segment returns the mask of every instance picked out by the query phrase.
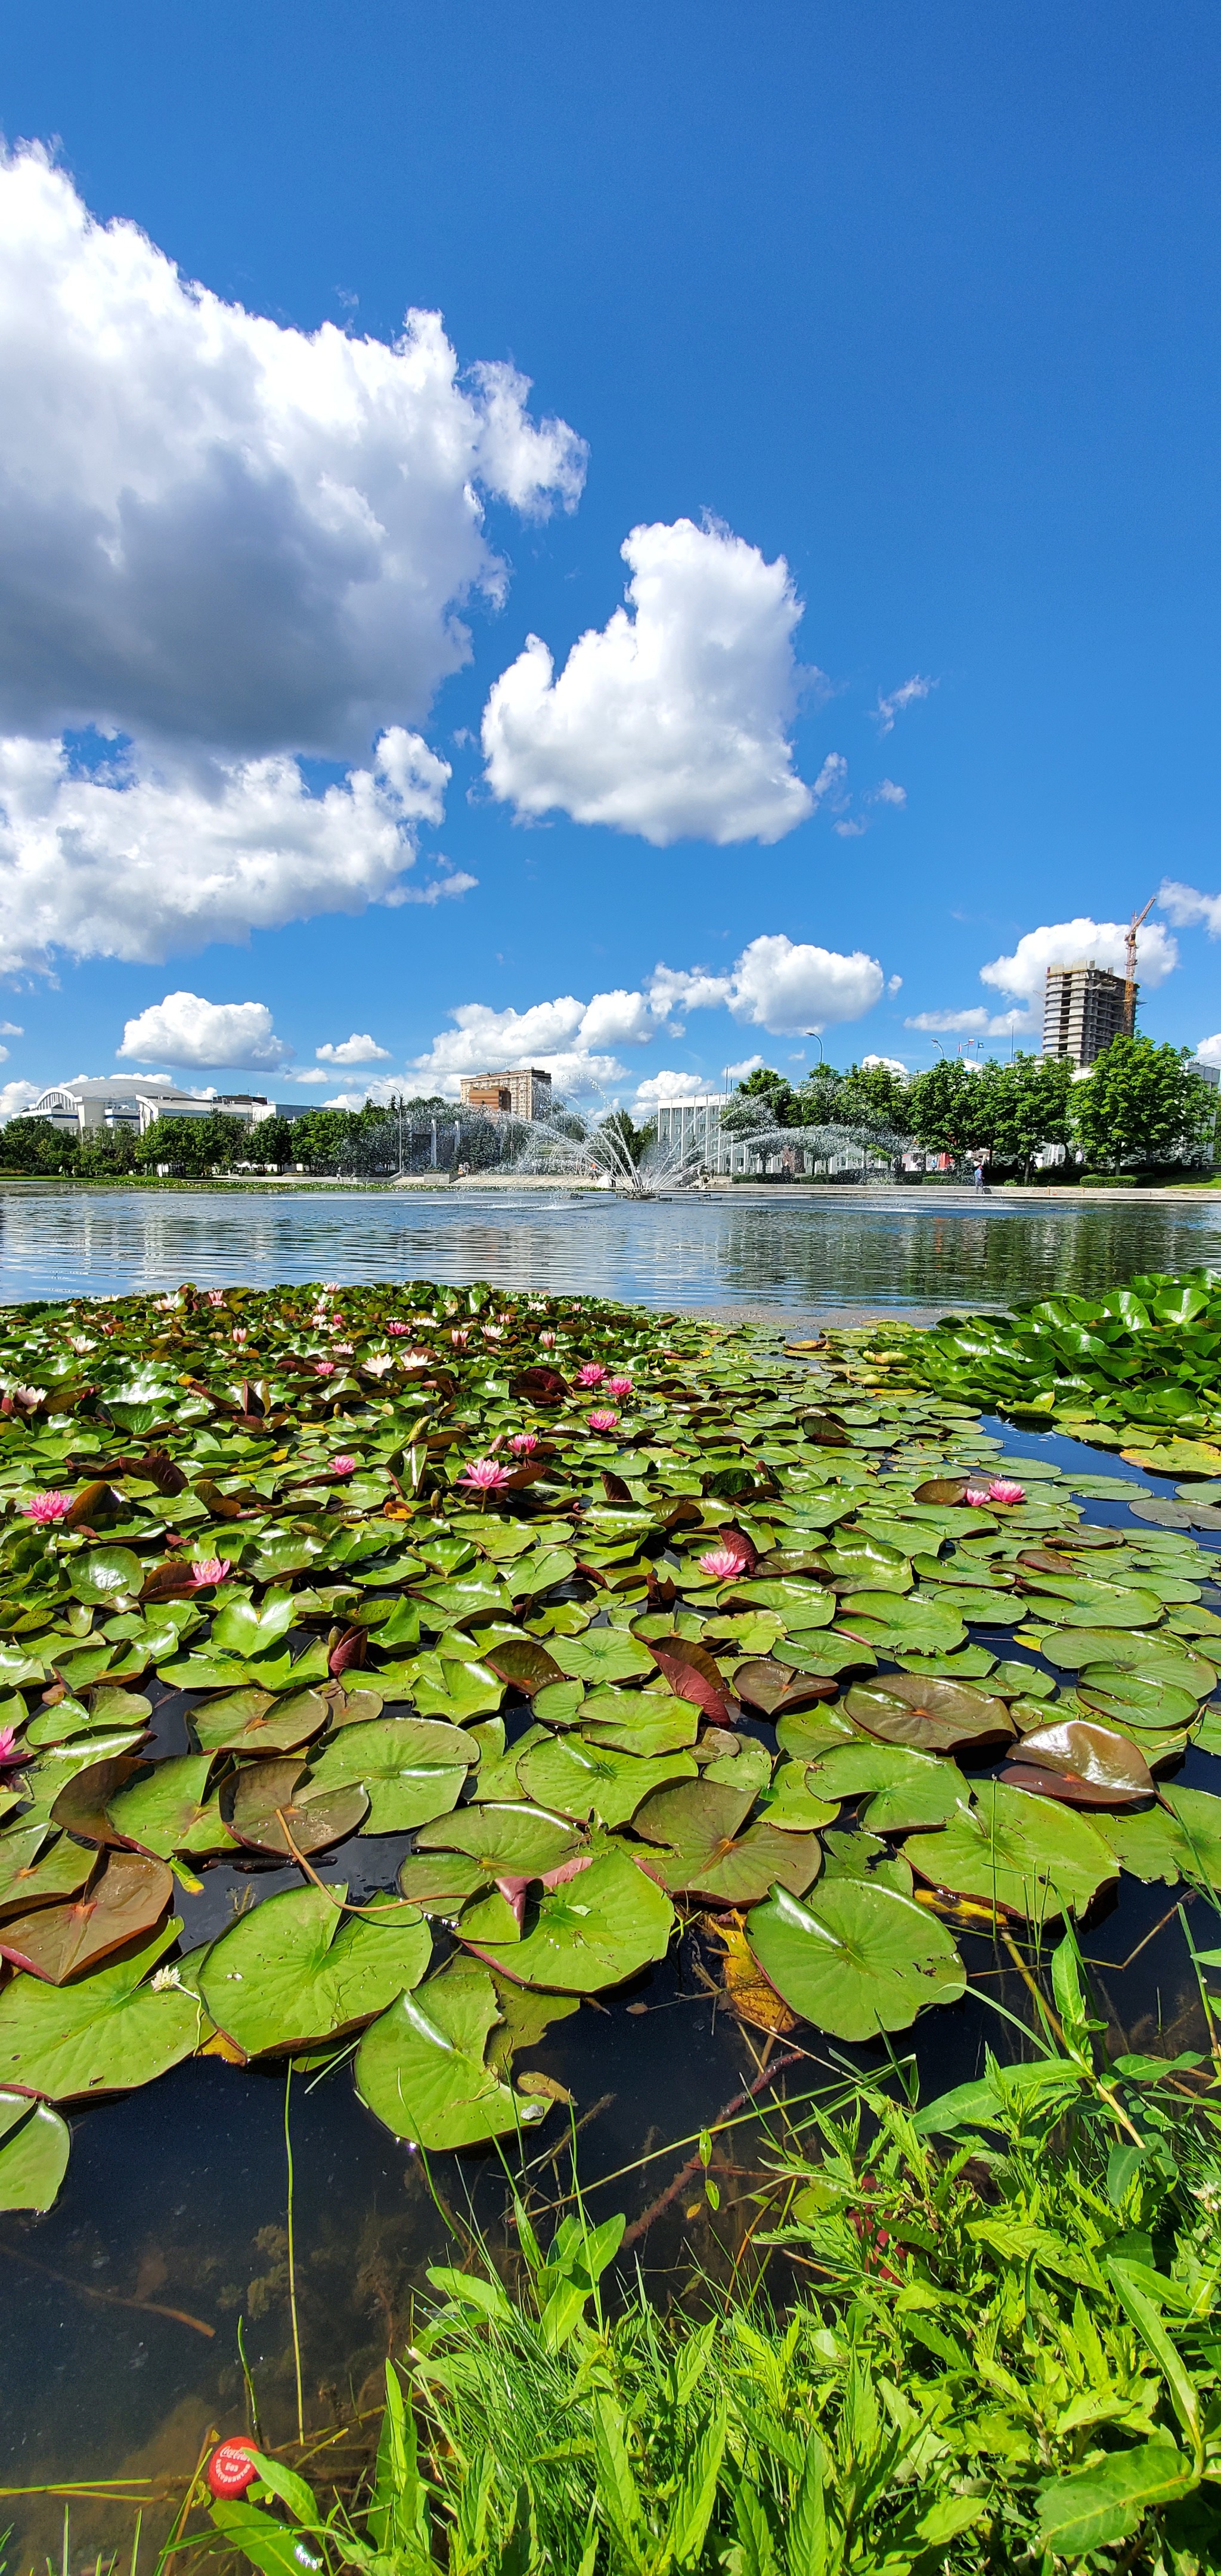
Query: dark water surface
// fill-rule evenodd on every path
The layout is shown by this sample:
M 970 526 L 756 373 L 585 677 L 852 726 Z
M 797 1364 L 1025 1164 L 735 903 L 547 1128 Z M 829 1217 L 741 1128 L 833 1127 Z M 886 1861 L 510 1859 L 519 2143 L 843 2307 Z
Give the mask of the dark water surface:
M 972 1201 L 938 1190 L 814 1189 L 801 1196 L 713 1194 L 639 1203 L 600 1193 L 529 1191 L 166 1193 L 9 1182 L 0 1186 L 0 1302 L 165 1289 L 189 1278 L 202 1285 L 312 1280 L 352 1283 L 416 1276 L 461 1284 L 480 1277 L 507 1288 L 609 1295 L 657 1307 L 708 1308 L 730 1305 L 803 1313 L 850 1309 L 934 1312 L 954 1304 L 1007 1305 L 1016 1295 L 1072 1291 L 1094 1294 L 1148 1268 L 1176 1270 L 1221 1257 L 1221 1198 L 1082 1206 L 995 1195 Z

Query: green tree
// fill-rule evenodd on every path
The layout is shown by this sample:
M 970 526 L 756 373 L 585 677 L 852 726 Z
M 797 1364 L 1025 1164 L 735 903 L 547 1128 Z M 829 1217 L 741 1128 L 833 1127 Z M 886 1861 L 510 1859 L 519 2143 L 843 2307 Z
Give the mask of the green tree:
M 976 1079 L 980 1095 L 974 1112 L 982 1133 L 974 1141 L 988 1143 L 995 1164 L 1020 1170 L 1028 1181 L 1035 1156 L 1044 1145 L 1067 1145 L 1071 1139 L 1071 1104 L 1073 1089 L 1073 1067 L 1067 1058 L 1018 1055 L 1008 1067 L 989 1062 Z
M 1215 1104 L 1208 1088 L 1190 1069 L 1190 1051 L 1138 1035 L 1117 1037 L 1092 1066 L 1088 1077 L 1073 1087 L 1071 1124 L 1089 1163 L 1097 1167 L 1156 1166 L 1183 1160 L 1203 1159 L 1214 1128 Z
M 11 1119 L 4 1131 L 0 1154 L 0 1163 L 10 1171 L 51 1176 L 71 1172 L 76 1168 L 79 1150 L 78 1138 L 70 1132 L 56 1128 L 48 1120 L 25 1117 Z
M 349 1129 L 348 1112 L 320 1109 L 293 1123 L 294 1156 L 309 1172 L 332 1174 L 338 1170 L 342 1150 L 347 1141 Z
M 153 1121 L 135 1146 L 134 1161 L 147 1171 L 164 1164 L 175 1178 L 203 1177 L 216 1168 L 226 1168 L 236 1160 L 247 1158 L 250 1131 L 245 1121 L 212 1111 L 205 1116 L 185 1118 L 160 1117 Z
M 261 1122 L 251 1133 L 248 1140 L 248 1160 L 274 1165 L 278 1171 L 299 1159 L 295 1143 L 298 1122 L 274 1116 Z
M 854 1063 L 842 1077 L 834 1077 L 838 1084 L 834 1116 L 846 1125 L 907 1135 L 910 1131 L 910 1086 L 887 1066 L 876 1065 L 865 1068 Z
M 982 1076 L 959 1058 L 943 1058 L 913 1079 L 907 1095 L 907 1115 L 912 1132 L 924 1150 L 959 1155 L 990 1140 L 980 1129 L 987 1126 L 987 1103 L 976 1099 L 976 1088 Z

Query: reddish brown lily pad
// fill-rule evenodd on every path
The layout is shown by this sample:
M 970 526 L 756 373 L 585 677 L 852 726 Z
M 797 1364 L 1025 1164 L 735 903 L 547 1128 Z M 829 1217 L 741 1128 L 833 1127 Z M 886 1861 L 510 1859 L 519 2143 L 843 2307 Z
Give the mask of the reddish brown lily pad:
M 836 1677 L 803 1674 L 769 1657 L 747 1659 L 736 1667 L 733 1686 L 740 1701 L 773 1717 L 838 1696 L 839 1683 Z
M 720 1669 L 706 1649 L 676 1634 L 643 1641 L 675 1695 L 694 1703 L 715 1723 L 729 1725 L 732 1715 Z
M 0 1925 L 0 1954 L 18 1967 L 50 1984 L 60 1985 L 96 1966 L 102 1959 L 155 1928 L 169 1908 L 173 1890 L 172 1872 L 161 1860 L 133 1851 L 111 1852 L 85 1893 L 69 1903 L 45 1906 Z
M 960 1747 L 980 1748 L 1007 1742 L 1015 1732 L 1005 1702 L 953 1680 L 889 1674 L 876 1686 L 855 1685 L 846 1695 L 845 1712 L 858 1726 L 883 1741 L 926 1751 L 952 1751 Z
M 339 1841 L 357 1829 L 369 1812 L 369 1795 L 359 1782 L 345 1783 L 298 1802 L 296 1792 L 305 1777 L 305 1765 L 294 1760 L 261 1762 L 239 1772 L 232 1798 L 232 1811 L 226 1820 L 236 1840 L 251 1848 L 290 1858 L 294 1852 L 309 1855 Z

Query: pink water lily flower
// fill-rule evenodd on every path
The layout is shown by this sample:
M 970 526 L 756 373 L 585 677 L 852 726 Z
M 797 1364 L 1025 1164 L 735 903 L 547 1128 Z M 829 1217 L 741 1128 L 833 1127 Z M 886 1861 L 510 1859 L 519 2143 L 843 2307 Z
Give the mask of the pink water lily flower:
M 991 1492 L 987 1489 L 976 1488 L 968 1486 L 961 1497 L 964 1504 L 971 1507 L 986 1507 L 992 1499 Z
M 1026 1502 L 1026 1491 L 1020 1484 L 1008 1479 L 1001 1478 L 991 1481 L 988 1491 L 990 1500 L 995 1503 L 1007 1506 L 1014 1506 Z
M 63 1520 L 71 1508 L 74 1498 L 71 1493 L 52 1489 L 35 1493 L 21 1507 L 22 1512 L 39 1526 L 51 1526 Z
M 207 1292 L 207 1301 L 213 1308 L 222 1306 L 225 1301 L 224 1291 L 214 1289 Z
M 629 1398 L 633 1391 L 633 1380 L 628 1376 L 617 1375 L 610 1378 L 607 1383 L 607 1391 L 621 1399 Z
M 510 1482 L 511 1471 L 493 1458 L 486 1457 L 470 1462 L 457 1481 L 480 1493 L 487 1494 L 501 1490 Z
M 538 1434 L 531 1431 L 523 1431 L 512 1436 L 510 1446 L 517 1455 L 529 1457 L 538 1446 Z
M 697 1560 L 702 1571 L 719 1581 L 725 1581 L 743 1572 L 747 1559 L 733 1548 L 723 1545 L 708 1551 Z
M 336 1364 L 332 1361 L 319 1359 L 314 1364 L 315 1374 L 320 1377 L 326 1378 L 336 1373 Z
M 469 1328 L 453 1328 L 450 1333 L 450 1339 L 453 1346 L 460 1349 L 465 1347 L 469 1338 Z
M 232 1341 L 236 1344 L 244 1344 L 249 1337 L 247 1328 L 234 1328 L 231 1335 Z
M 345 1477 L 349 1476 L 355 1471 L 357 1464 L 356 1458 L 351 1455 L 344 1454 L 334 1458 L 331 1462 L 331 1471 L 335 1476 Z
M 193 1588 L 201 1588 L 222 1582 L 232 1570 L 232 1561 L 219 1558 L 192 1560 L 190 1571 L 190 1578 Z
M 615 1428 L 620 1418 L 616 1411 L 609 1409 L 596 1409 L 590 1413 L 588 1420 L 590 1429 L 597 1432 L 609 1432 Z
M 586 1362 L 577 1373 L 575 1382 L 578 1387 L 589 1388 L 600 1386 L 607 1374 L 604 1365 L 593 1362 Z
M 480 1327 L 483 1337 L 489 1340 L 495 1340 L 503 1337 L 504 1327 L 488 1324 Z
M 0 1768 L 17 1766 L 28 1757 L 17 1745 L 15 1730 L 11 1727 L 0 1728 Z
M 385 1328 L 388 1336 L 405 1336 L 411 1333 L 413 1327 L 407 1323 L 399 1321 L 390 1321 Z

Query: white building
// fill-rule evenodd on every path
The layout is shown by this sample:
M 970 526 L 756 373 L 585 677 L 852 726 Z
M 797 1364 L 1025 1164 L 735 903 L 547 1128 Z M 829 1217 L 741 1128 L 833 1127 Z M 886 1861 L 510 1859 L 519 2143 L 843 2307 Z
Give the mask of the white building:
M 307 1114 L 308 1103 L 277 1104 L 258 1094 L 191 1094 L 158 1077 L 81 1078 L 47 1088 L 24 1115 L 40 1118 L 61 1131 L 81 1136 L 97 1129 L 143 1135 L 158 1118 L 196 1119 L 216 1114 L 237 1118 L 253 1128 L 274 1115 L 292 1120 Z

